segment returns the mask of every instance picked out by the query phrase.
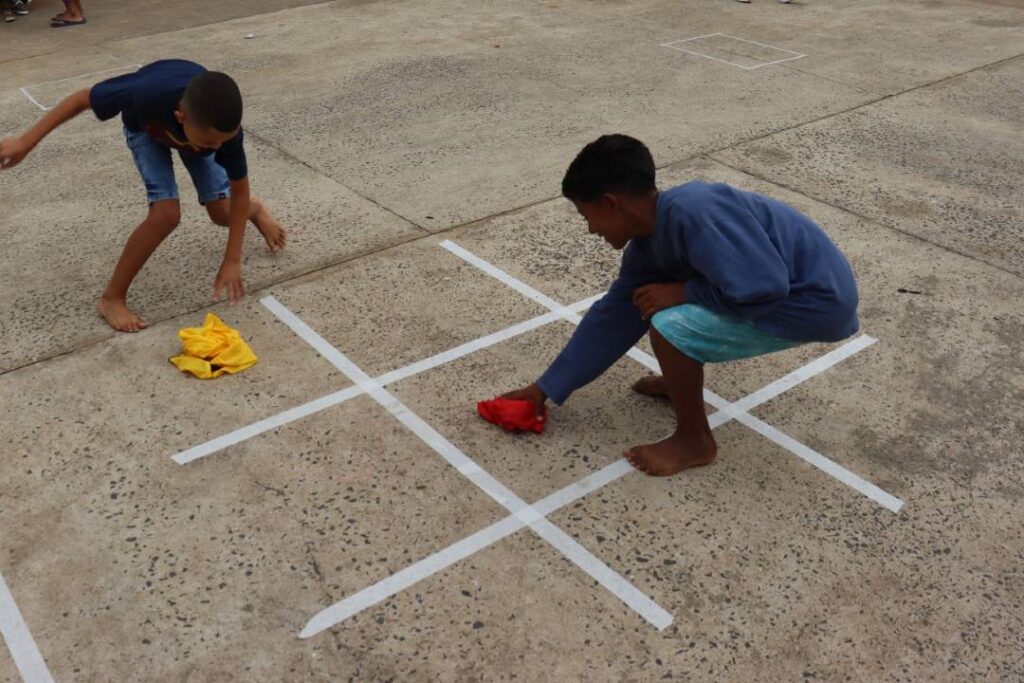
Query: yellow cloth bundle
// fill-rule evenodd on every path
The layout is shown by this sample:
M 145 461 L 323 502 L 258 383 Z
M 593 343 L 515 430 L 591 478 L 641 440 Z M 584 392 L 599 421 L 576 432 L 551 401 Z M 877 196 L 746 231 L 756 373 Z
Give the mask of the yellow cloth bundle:
M 251 367 L 258 359 L 246 342 L 242 339 L 238 331 L 227 326 L 214 313 L 207 313 L 203 327 L 183 328 L 178 333 L 182 346 L 182 354 L 169 359 L 179 370 L 189 373 L 201 379 L 213 379 L 225 373 L 236 373 Z

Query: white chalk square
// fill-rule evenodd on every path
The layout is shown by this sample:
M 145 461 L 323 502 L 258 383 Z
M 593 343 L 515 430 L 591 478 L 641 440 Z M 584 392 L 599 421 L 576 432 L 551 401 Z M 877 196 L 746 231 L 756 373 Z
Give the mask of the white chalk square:
M 665 43 L 661 46 L 690 54 L 721 62 L 747 70 L 755 69 L 801 58 L 807 55 L 721 33 L 714 33 Z

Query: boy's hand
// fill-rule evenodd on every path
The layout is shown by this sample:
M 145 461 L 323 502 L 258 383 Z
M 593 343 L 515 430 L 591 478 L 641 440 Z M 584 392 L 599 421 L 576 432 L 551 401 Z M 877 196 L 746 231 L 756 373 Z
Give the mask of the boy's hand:
M 0 140 L 0 169 L 9 169 L 21 162 L 32 149 L 32 145 L 28 144 L 20 137 L 13 137 Z
M 648 320 L 656 313 L 665 309 L 680 305 L 686 302 L 685 295 L 685 283 L 659 283 L 639 287 L 634 291 L 633 300 L 634 305 L 639 309 L 644 320 Z
M 499 398 L 515 400 L 525 400 L 530 401 L 533 405 L 536 415 L 540 416 L 544 414 L 544 407 L 547 397 L 537 384 L 534 383 L 524 388 L 504 394 Z
M 225 261 L 220 268 L 214 283 L 214 292 L 215 300 L 220 301 L 222 291 L 226 291 L 229 299 L 232 304 L 238 303 L 245 293 L 242 281 L 240 264 L 232 261 Z

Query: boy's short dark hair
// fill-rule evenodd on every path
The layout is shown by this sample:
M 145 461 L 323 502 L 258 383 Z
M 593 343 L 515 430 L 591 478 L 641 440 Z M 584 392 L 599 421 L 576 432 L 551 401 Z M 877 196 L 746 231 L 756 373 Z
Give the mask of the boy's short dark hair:
M 224 73 L 208 71 L 195 76 L 185 89 L 182 101 L 183 106 L 195 125 L 206 128 L 213 128 L 221 132 L 228 133 L 235 131 L 240 127 L 243 110 L 243 105 L 240 91 L 234 80 Z
M 562 193 L 568 199 L 579 202 L 594 202 L 606 193 L 619 193 L 643 195 L 656 190 L 654 161 L 648 148 L 640 141 L 627 135 L 614 134 L 603 136 L 585 146 L 570 165 L 562 181 Z

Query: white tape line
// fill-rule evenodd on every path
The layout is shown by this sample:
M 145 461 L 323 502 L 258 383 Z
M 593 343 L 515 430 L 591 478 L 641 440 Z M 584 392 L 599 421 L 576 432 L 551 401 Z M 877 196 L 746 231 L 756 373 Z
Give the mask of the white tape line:
M 496 266 L 468 251 L 452 241 L 446 240 L 441 242 L 440 246 L 463 259 L 480 270 L 488 274 L 548 309 L 553 311 L 562 309 L 563 305 L 510 275 Z
M 659 630 L 665 628 L 672 620 L 672 616 L 575 541 L 545 520 L 530 514 L 530 506 L 473 461 L 394 396 L 378 385 L 354 363 L 273 297 L 267 296 L 260 302 L 351 380 L 362 387 L 373 398 L 436 452 L 488 495 L 514 515 L 524 514 L 531 529 L 558 549 L 569 559 Z
M 321 411 L 329 407 L 340 404 L 364 393 L 363 388 L 355 386 L 347 388 L 290 409 L 271 417 L 256 422 L 174 455 L 173 460 L 178 464 L 183 465 L 249 439 L 255 436 L 277 428 Z
M 786 449 L 825 473 L 842 482 L 895 513 L 899 512 L 904 504 L 902 500 L 890 494 L 787 435 L 750 414 L 743 413 L 736 416 L 737 420 L 772 441 Z
M 15 664 L 25 683 L 53 683 L 53 679 L 23 618 L 15 602 L 12 594 L 2 574 L 0 574 L 0 631 Z
M 447 363 L 480 350 L 493 346 L 525 333 L 565 318 L 581 310 L 585 310 L 602 297 L 603 293 L 585 299 L 570 306 L 549 312 L 453 348 L 378 377 L 375 381 L 384 386 Z
M 300 632 L 299 638 L 310 638 L 393 596 L 419 582 L 523 528 L 523 523 L 514 516 L 510 516 L 446 548 L 415 563 L 391 576 L 356 593 L 326 608 L 314 616 Z
M 20 90 L 22 94 L 40 109 L 43 111 L 49 111 L 52 107 L 47 107 L 38 102 L 35 98 L 25 87 L 21 87 Z
M 300 635 L 308 637 L 334 625 L 451 565 L 498 540 L 522 528 L 522 514 L 511 516 L 471 536 L 348 598 L 325 610 L 312 619 Z M 730 407 L 741 406 L 749 410 L 775 397 L 876 342 L 866 335 L 856 339 L 801 367 L 778 380 L 732 404 L 712 393 L 709 398 Z M 534 504 L 532 510 L 544 517 L 623 477 L 636 471 L 625 459 L 621 458 L 600 470 L 549 495 Z M 898 511 L 903 503 L 879 489 L 873 493 L 889 510 Z M 733 415 L 722 410 L 709 417 L 712 429 L 732 419 Z M 657 361 L 645 353 L 639 352 L 640 359 Z M 811 460 L 824 457 L 812 451 Z M 850 473 L 841 476 L 860 478 Z M 866 487 L 877 488 L 865 481 Z
M 44 106 L 29 92 L 29 88 L 33 88 L 45 85 L 60 83 L 97 75 L 118 71 L 141 68 L 142 64 L 134 64 L 121 67 L 117 67 L 96 72 L 88 73 L 56 80 L 36 83 L 18 88 L 29 100 L 43 111 L 49 111 L 55 108 L 56 105 L 52 106 Z
M 349 400 L 365 393 L 362 387 L 354 386 L 325 396 L 248 425 L 172 456 L 173 461 L 183 465 L 210 455 L 226 448 Z M 453 348 L 407 366 L 382 375 L 373 381 L 377 384 L 384 386 L 450 362 L 464 356 L 564 318 L 568 314 L 587 309 L 604 294 L 599 294 L 583 300 L 561 310 L 547 313 Z
M 894 512 L 898 512 L 903 505 L 902 501 L 778 430 L 757 419 L 705 387 L 703 394 L 705 401 L 720 411 L 709 418 L 709 424 L 714 428 L 730 419 L 736 419 L 826 473 Z M 552 309 L 562 309 L 561 303 L 549 298 L 495 266 L 450 241 L 445 241 L 441 246 L 533 300 Z M 824 356 L 817 371 L 807 375 L 811 376 L 874 342 L 873 338 L 865 335 L 850 343 L 850 349 L 835 349 L 835 357 Z M 658 373 L 661 369 L 655 357 L 635 347 L 626 354 Z M 798 378 L 788 376 L 778 381 L 795 385 Z M 763 396 L 770 398 L 773 391 L 777 391 L 779 387 L 766 387 Z M 565 319 L 578 323 L 581 319 L 580 315 L 570 314 Z
M 533 523 L 529 527 L 560 551 L 569 559 L 660 631 L 668 627 L 673 621 L 673 616 L 655 602 L 560 529 L 545 518 Z
M 815 376 L 877 342 L 877 340 L 867 335 L 862 335 L 847 342 L 833 350 L 732 404 L 733 409 L 745 412 L 775 397 L 801 383 Z
M 323 610 L 312 618 L 300 633 L 301 638 L 311 637 L 400 592 L 523 528 L 525 524 L 522 512 L 506 518 L 413 564 L 397 573 Z M 623 458 L 614 463 L 544 498 L 530 509 L 537 519 L 555 511 L 635 470 Z

